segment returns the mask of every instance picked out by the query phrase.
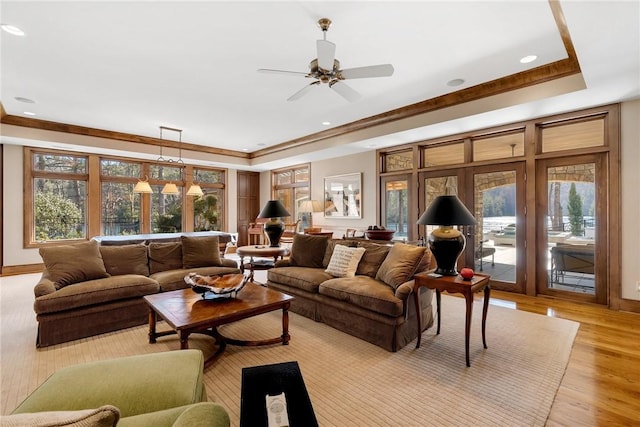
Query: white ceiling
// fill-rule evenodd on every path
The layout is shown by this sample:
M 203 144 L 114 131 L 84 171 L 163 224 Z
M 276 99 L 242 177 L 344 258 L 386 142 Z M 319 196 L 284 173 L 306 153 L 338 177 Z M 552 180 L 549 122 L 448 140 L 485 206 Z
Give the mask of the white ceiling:
M 185 2 L 1 1 L 1 23 L 18 26 L 27 34 L 21 38 L 1 32 L 1 101 L 8 115 L 22 116 L 29 110 L 39 119 L 158 138 L 160 125 L 183 129 L 182 141 L 193 144 L 251 152 L 328 129 L 321 122 L 329 121 L 333 127 L 475 85 L 567 57 L 547 0 L 514 1 L 329 1 L 319 2 L 285 1 L 232 2 L 208 1 Z M 309 147 L 288 159 L 255 160 L 253 166 L 262 169 L 414 141 L 519 120 L 640 97 L 640 3 L 636 1 L 560 1 L 587 89 L 491 111 L 478 111 L 459 120 L 446 119 L 413 129 L 314 151 Z M 316 57 L 315 41 L 323 36 L 315 22 L 324 16 L 334 21 L 326 37 L 337 45 L 336 54 L 343 69 L 391 62 L 396 70 L 392 77 L 346 81 L 363 96 L 358 102 L 348 103 L 325 85 L 316 87 L 299 101 L 287 102 L 287 98 L 310 82 L 303 77 L 262 74 L 255 70 L 265 68 L 307 72 L 309 61 Z M 518 60 L 528 54 L 538 55 L 538 61 L 523 65 Z M 448 87 L 447 81 L 458 78 L 466 80 L 462 87 Z M 32 98 L 34 105 L 17 101 L 15 97 Z M 19 139 L 5 138 L 6 143 L 20 143 Z

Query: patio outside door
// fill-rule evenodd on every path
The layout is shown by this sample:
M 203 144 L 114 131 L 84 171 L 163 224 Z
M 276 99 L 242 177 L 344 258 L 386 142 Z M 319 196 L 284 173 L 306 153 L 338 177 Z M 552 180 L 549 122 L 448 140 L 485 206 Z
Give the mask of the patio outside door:
M 525 255 L 526 220 L 524 213 L 524 163 L 517 163 L 473 168 L 472 180 L 473 196 L 473 213 L 477 221 L 472 238 L 468 238 L 468 252 L 472 254 L 475 264 L 475 270 L 491 275 L 493 288 L 524 293 L 526 268 Z
M 607 271 L 606 242 L 606 234 L 607 220 L 605 203 L 607 191 L 606 175 L 603 170 L 606 166 L 604 155 L 586 155 L 577 157 L 552 159 L 544 161 L 539 173 L 538 180 L 544 180 L 538 188 L 546 189 L 546 195 L 541 190 L 538 195 L 538 203 L 542 211 L 538 219 L 539 224 L 538 273 L 538 293 L 559 296 L 580 301 L 606 304 L 607 300 L 606 271 Z

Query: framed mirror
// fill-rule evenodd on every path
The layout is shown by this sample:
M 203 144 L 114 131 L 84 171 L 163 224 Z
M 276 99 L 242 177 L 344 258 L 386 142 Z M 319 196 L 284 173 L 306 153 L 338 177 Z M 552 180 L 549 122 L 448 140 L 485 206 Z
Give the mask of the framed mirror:
M 348 174 L 324 177 L 324 216 L 332 218 L 362 218 L 361 199 L 361 190 L 362 186 L 361 173 L 353 173 Z

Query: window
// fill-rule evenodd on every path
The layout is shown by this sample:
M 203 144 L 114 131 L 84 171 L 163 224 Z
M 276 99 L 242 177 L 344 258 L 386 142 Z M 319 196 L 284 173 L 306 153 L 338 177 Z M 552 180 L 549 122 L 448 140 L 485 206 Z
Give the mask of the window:
M 87 235 L 87 199 L 88 161 L 87 157 L 68 154 L 58 154 L 46 153 L 29 150 L 25 153 L 29 160 L 31 176 L 25 199 L 30 201 L 25 208 L 26 217 L 25 223 L 26 233 L 28 237 L 27 246 L 32 246 L 37 243 L 79 239 L 85 239 Z
M 226 171 L 222 169 L 206 168 L 195 168 L 190 165 L 179 165 L 137 161 L 130 159 L 101 157 L 96 155 L 79 155 L 72 153 L 25 148 L 25 169 L 27 176 L 25 186 L 25 221 L 24 225 L 25 247 L 36 247 L 52 242 L 87 239 L 100 235 L 125 235 L 147 233 L 217 230 L 225 230 L 225 189 Z M 140 178 L 148 179 L 153 189 L 153 194 L 133 194 L 134 187 Z M 192 182 L 200 185 L 204 193 L 202 197 L 185 196 L 186 190 Z M 165 183 L 175 183 L 179 190 L 179 195 L 161 194 Z M 184 180 L 193 175 L 193 180 Z
M 224 172 L 219 170 L 195 169 L 193 173 L 194 178 L 193 182 L 199 184 L 204 192 L 204 196 L 196 197 L 193 202 L 194 231 L 218 231 L 222 230 L 222 222 L 224 210 Z
M 272 174 L 272 180 L 273 184 L 272 193 L 273 198 L 280 201 L 291 215 L 289 219 L 285 221 L 292 223 L 300 220 L 306 223 L 309 214 L 299 212 L 299 208 L 302 201 L 310 199 L 310 167 L 308 164 L 286 169 L 274 171 Z
M 133 193 L 133 188 L 140 176 L 141 164 L 113 159 L 101 159 L 100 164 L 101 186 L 101 235 L 125 235 L 141 233 L 141 216 L 140 197 Z

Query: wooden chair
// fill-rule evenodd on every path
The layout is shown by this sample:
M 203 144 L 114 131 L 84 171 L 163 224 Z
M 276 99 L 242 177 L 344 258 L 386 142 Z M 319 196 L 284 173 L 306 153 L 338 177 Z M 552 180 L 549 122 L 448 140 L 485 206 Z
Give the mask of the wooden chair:
M 322 230 L 322 228 L 320 227 L 307 227 L 305 228 L 304 229 L 304 234 L 308 234 L 316 232 L 321 232 Z
M 357 229 L 353 229 L 349 228 L 347 230 L 346 228 L 345 236 L 346 238 L 355 237 L 356 237 L 356 235 Z
M 264 225 L 268 220 L 268 218 L 257 218 L 255 222 L 249 223 L 248 232 L 248 245 L 261 245 L 267 241 L 264 231 Z
M 285 223 L 285 229 L 281 238 L 280 241 L 284 243 L 292 243 L 293 241 L 293 237 L 297 232 L 301 220 L 299 220 L 294 223 Z

